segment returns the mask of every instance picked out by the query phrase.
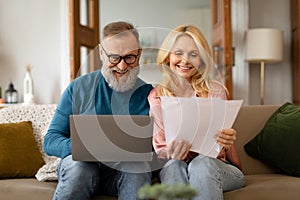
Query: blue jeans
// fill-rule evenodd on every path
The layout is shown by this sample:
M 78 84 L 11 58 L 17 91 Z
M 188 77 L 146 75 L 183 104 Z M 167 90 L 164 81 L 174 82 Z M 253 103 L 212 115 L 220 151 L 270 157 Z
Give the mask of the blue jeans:
M 223 200 L 223 192 L 229 191 L 243 187 L 245 184 L 245 179 L 243 173 L 239 169 L 232 165 L 225 163 L 218 159 L 213 158 L 201 155 L 196 157 L 188 164 L 183 161 L 177 160 L 169 160 L 165 165 L 161 171 L 160 174 L 161 181 L 168 184 L 172 184 L 181 183 L 188 184 L 198 190 L 198 196 L 192 199 L 195 200 Z
M 90 199 L 94 195 L 101 194 L 113 196 L 118 196 L 118 199 L 123 200 L 134 200 L 138 199 L 137 196 L 138 189 L 145 184 L 151 184 L 151 172 L 144 173 L 140 173 L 124 172 L 113 169 L 101 163 L 91 162 L 85 162 L 73 161 L 71 155 L 70 155 L 61 160 L 57 170 L 58 178 L 58 184 L 52 200 L 86 200 Z M 140 163 L 132 163 L 135 167 Z M 131 165 L 129 162 L 124 165 Z

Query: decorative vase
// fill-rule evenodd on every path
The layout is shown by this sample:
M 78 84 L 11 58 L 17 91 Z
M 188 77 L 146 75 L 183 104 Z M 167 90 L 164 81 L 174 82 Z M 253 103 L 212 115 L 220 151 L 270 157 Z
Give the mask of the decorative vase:
M 33 81 L 31 75 L 31 69 L 30 65 L 27 65 L 26 68 L 26 72 L 23 84 L 23 90 L 24 100 L 24 104 L 35 104 L 34 94 L 33 89 Z

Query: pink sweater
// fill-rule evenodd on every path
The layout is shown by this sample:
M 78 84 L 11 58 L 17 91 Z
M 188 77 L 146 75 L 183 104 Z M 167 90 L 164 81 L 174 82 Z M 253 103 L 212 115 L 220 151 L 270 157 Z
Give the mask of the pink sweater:
M 150 106 L 150 115 L 154 118 L 153 137 L 153 145 L 156 152 L 157 153 L 159 158 L 163 158 L 166 159 L 165 151 L 166 147 L 166 141 L 165 136 L 162 116 L 161 103 L 160 98 L 157 93 L 157 88 L 155 87 L 150 93 L 148 97 L 148 99 Z M 236 166 L 241 169 L 241 164 L 236 150 L 234 145 L 229 149 L 222 148 L 224 149 L 219 153 L 218 158 L 224 161 L 229 161 Z M 207 98 L 217 98 L 226 99 L 226 94 L 225 90 L 217 95 L 209 93 Z M 192 158 L 189 159 L 191 159 L 197 155 L 196 153 L 192 152 L 188 155 Z M 196 96 L 196 92 L 194 95 Z

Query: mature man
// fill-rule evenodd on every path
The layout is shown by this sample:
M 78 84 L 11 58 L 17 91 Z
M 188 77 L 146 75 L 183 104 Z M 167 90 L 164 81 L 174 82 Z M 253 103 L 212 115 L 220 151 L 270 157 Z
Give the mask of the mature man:
M 102 32 L 102 38 L 99 52 L 103 65 L 101 71 L 97 71 L 80 77 L 73 81 L 64 92 L 59 103 L 56 111 L 44 140 L 44 149 L 47 154 L 57 156 L 62 158 L 57 170 L 59 181 L 53 199 L 73 200 L 90 199 L 93 195 L 101 193 L 108 195 L 118 196 L 122 200 L 126 200 L 137 199 L 137 191 L 143 184 L 151 182 L 151 172 L 145 172 L 137 173 L 113 169 L 102 163 L 92 162 L 81 162 L 72 160 L 70 135 L 69 118 L 70 114 L 118 114 L 149 115 L 149 105 L 147 99 L 148 94 L 153 87 L 145 83 L 137 77 L 139 70 L 138 64 L 142 49 L 139 42 L 139 37 L 138 33 L 130 23 L 124 22 L 114 22 L 105 26 Z

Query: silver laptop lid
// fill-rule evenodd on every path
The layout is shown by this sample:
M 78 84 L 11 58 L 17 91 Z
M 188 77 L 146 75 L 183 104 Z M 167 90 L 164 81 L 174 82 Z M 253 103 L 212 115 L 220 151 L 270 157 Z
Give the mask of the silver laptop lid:
M 70 126 L 73 160 L 82 161 L 95 161 L 104 162 L 127 161 L 151 161 L 152 157 L 152 144 L 153 124 L 153 120 L 151 117 L 143 115 L 70 115 Z

